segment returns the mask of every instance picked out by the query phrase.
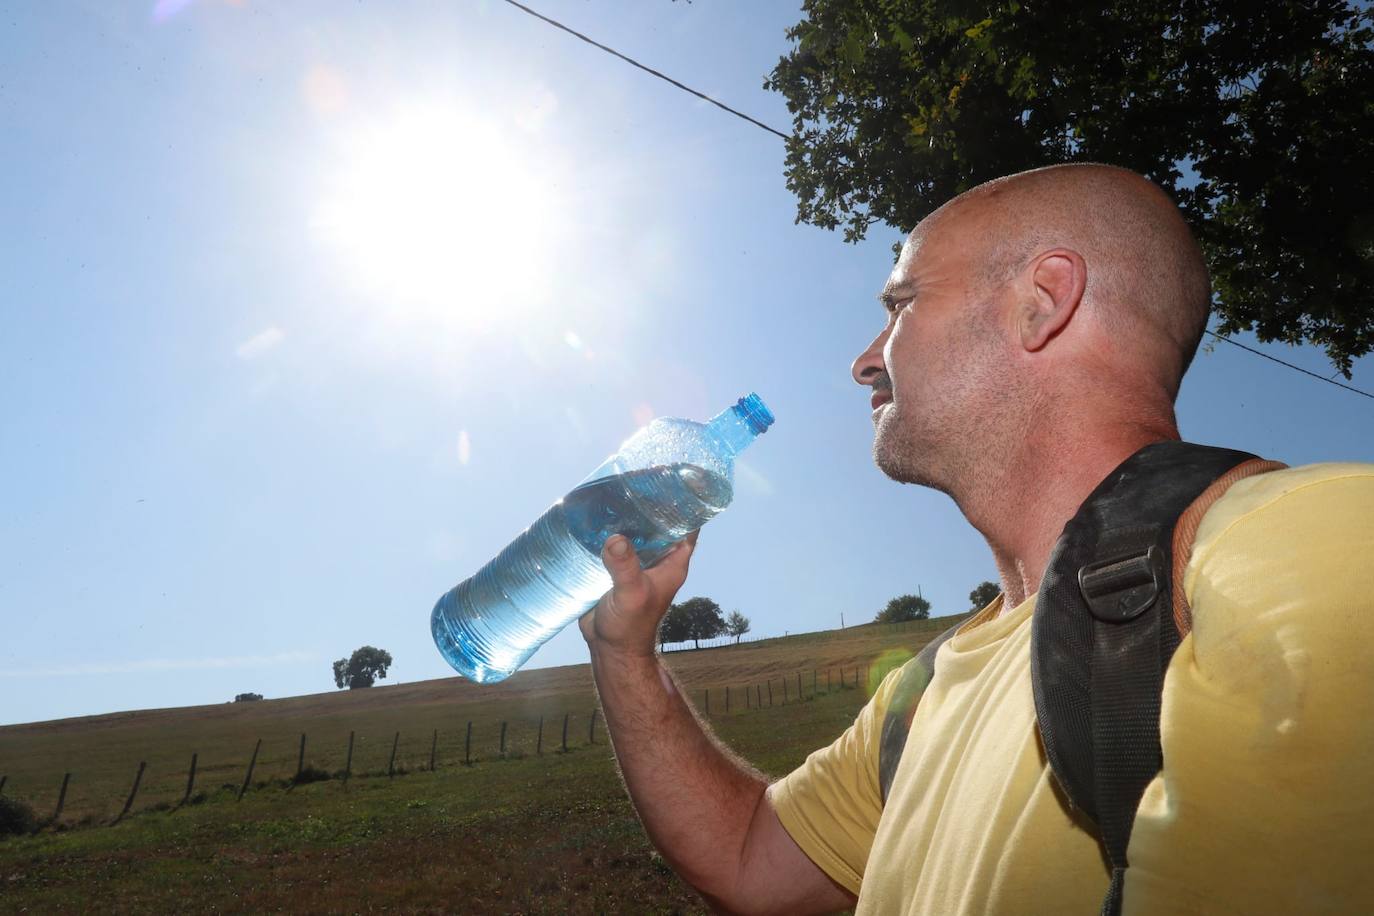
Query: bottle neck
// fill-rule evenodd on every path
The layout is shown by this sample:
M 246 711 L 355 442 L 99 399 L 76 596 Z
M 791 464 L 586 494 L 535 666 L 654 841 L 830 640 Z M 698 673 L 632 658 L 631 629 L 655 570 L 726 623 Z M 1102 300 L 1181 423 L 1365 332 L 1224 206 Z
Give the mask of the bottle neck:
M 708 421 L 707 426 L 717 438 L 728 447 L 732 455 L 737 455 L 756 439 L 758 434 L 742 414 L 737 406 L 731 406 Z

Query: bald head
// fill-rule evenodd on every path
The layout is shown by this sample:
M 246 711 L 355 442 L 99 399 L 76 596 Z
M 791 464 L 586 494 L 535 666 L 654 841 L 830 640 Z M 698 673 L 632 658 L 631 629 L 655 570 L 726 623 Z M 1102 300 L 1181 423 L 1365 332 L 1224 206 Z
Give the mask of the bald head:
M 1077 250 L 1086 263 L 1087 277 L 1081 305 L 1126 352 L 1145 359 L 1145 370 L 1157 369 L 1159 382 L 1173 397 L 1201 339 L 1209 311 L 1210 286 L 1203 255 L 1176 206 L 1160 188 L 1130 170 L 1098 164 L 1067 164 L 1028 171 L 989 182 L 960 195 L 926 219 L 912 236 L 942 231 L 940 227 L 958 223 L 962 235 L 980 249 L 974 255 L 979 280 L 986 290 L 1001 285 L 1040 253 L 1055 247 Z

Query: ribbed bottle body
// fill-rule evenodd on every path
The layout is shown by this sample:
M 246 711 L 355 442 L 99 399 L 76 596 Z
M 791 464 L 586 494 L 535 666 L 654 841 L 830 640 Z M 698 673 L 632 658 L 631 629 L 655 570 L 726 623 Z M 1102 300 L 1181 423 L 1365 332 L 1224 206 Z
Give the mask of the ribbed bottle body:
M 612 584 L 599 555 L 605 540 L 615 533 L 627 536 L 644 568 L 658 561 L 677 543 L 730 505 L 735 455 L 769 426 L 773 418 L 755 394 L 705 424 L 671 418 L 656 420 L 628 440 L 619 451 L 546 512 L 479 571 L 442 595 L 431 613 L 431 632 L 441 653 L 458 672 L 480 684 L 501 681 L 520 667 L 543 643 L 594 606 Z

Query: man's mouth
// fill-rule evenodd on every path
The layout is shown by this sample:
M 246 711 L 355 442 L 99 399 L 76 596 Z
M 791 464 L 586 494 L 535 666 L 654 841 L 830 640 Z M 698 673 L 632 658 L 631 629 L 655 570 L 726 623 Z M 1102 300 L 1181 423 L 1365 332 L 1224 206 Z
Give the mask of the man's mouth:
M 875 411 L 881 406 L 891 401 L 892 397 L 889 391 L 883 390 L 875 390 L 871 397 L 871 408 Z

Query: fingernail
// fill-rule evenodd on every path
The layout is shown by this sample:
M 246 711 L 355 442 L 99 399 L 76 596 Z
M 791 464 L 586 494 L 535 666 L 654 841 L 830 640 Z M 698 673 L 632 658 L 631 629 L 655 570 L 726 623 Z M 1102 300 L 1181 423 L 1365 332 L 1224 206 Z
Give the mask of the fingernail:
M 628 542 L 623 538 L 617 538 L 612 541 L 609 549 L 612 556 L 618 557 L 624 557 L 628 551 Z

